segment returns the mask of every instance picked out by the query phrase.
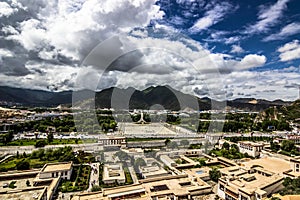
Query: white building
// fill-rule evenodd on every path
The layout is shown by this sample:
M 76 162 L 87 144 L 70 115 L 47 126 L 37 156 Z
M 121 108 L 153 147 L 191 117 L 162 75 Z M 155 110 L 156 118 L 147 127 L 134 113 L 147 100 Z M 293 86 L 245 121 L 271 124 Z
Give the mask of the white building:
M 43 168 L 41 170 L 39 174 L 39 179 L 44 179 L 55 178 L 60 176 L 62 179 L 69 180 L 71 179 L 72 169 L 73 171 L 72 162 L 64 162 L 62 163 L 55 163 L 45 164 Z
M 161 154 L 160 159 L 166 166 L 171 167 L 175 167 L 177 165 L 175 161 L 170 158 L 170 157 L 166 155 L 162 155 Z
M 239 151 L 242 153 L 246 153 L 250 156 L 255 157 L 259 156 L 261 151 L 264 147 L 264 144 L 260 143 L 258 143 L 247 141 L 242 141 L 238 142 Z
M 124 171 L 122 166 L 119 162 L 118 164 L 105 164 L 103 170 L 103 180 L 104 184 L 106 184 L 110 185 L 115 183 L 122 184 L 126 182 Z

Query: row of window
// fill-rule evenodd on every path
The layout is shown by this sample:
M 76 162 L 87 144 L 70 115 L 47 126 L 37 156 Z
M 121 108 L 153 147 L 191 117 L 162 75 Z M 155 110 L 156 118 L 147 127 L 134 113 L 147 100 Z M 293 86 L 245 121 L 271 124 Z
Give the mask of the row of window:
M 52 176 L 53 177 L 58 177 L 59 176 L 59 172 L 54 173 L 53 171 Z M 66 177 L 68 173 L 68 171 L 65 171 L 65 173 L 63 172 L 61 172 L 61 176 L 63 176 L 65 174 Z

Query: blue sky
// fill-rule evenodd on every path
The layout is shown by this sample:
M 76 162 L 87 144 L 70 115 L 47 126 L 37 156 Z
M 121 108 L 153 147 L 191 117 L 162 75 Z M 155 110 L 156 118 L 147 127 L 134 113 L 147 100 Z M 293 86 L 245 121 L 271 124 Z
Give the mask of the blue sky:
M 287 1 L 269 1 L 265 0 L 261 1 L 213 1 L 209 2 L 201 1 L 181 1 L 163 0 L 156 2 L 165 13 L 163 19 L 153 21 L 152 23 L 158 23 L 173 27 L 178 30 L 204 45 L 215 52 L 221 52 L 227 54 L 232 54 L 238 57 L 245 55 L 250 52 L 262 54 L 266 56 L 268 61 L 265 65 L 255 70 L 267 70 L 284 68 L 292 64 L 299 65 L 299 59 L 294 59 L 290 62 L 280 62 L 279 53 L 277 49 L 292 40 L 300 40 L 300 3 L 295 0 Z M 205 26 L 192 30 L 196 22 L 206 17 L 210 23 Z M 280 34 L 284 28 L 291 27 L 285 33 Z M 268 12 L 270 12 L 269 16 L 259 17 Z M 213 14 L 209 17 L 209 12 Z M 220 18 L 215 16 L 220 14 Z M 232 51 L 235 45 L 235 51 Z
M 9 0 L 0 2 L 0 85 L 58 91 L 88 88 L 99 90 L 114 86 L 122 88 L 131 87 L 143 89 L 152 85 L 170 85 L 176 89 L 186 93 L 194 94 L 200 97 L 208 96 L 216 98 L 256 98 L 294 100 L 298 98 L 300 56 L 300 2 L 296 0 L 245 0 L 241 1 L 171 0 L 70 0 L 48 1 Z M 117 55 L 121 56 L 107 63 L 107 59 Z

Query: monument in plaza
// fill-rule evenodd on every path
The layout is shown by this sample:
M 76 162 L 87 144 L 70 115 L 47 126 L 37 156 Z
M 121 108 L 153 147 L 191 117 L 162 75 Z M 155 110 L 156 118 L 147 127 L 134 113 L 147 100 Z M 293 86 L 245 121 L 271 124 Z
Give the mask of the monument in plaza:
M 141 112 L 141 116 L 140 119 L 135 123 L 140 124 L 147 124 L 150 122 L 146 122 L 144 119 L 144 114 L 145 113 Z

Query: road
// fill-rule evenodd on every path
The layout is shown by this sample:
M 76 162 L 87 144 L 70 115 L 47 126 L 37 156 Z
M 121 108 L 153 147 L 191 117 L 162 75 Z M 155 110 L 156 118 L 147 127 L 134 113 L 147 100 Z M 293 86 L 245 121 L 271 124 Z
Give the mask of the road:
M 48 145 L 41 148 L 47 150 L 48 149 L 54 149 L 67 146 L 71 146 L 75 151 L 79 150 L 90 151 L 94 152 L 98 150 L 98 151 L 103 150 L 103 146 L 101 144 L 97 143 L 91 143 L 87 144 L 71 144 L 53 145 Z M 16 154 L 18 151 L 20 154 L 24 152 L 29 155 L 32 151 L 40 149 L 40 148 L 36 148 L 33 146 L 2 146 L 4 147 L 0 147 L 0 154 Z
M 101 164 L 97 163 L 92 163 L 91 165 L 90 163 L 91 169 L 90 179 L 88 191 L 90 192 L 91 191 L 93 186 L 95 185 L 99 185 L 99 165 Z

